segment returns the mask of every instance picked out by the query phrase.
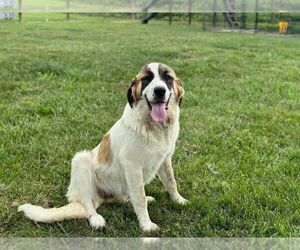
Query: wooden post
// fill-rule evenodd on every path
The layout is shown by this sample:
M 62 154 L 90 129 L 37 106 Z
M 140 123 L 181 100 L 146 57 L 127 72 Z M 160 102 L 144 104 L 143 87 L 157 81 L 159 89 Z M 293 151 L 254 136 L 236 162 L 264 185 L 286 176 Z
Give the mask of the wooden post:
M 70 0 L 66 0 L 67 13 L 66 14 L 66 20 L 69 21 L 70 19 L 70 11 L 69 13 L 70 7 Z
M 246 29 L 247 16 L 246 9 L 246 3 L 245 1 L 247 0 L 243 0 L 242 5 L 241 20 L 240 29 Z
M 241 14 L 241 20 L 240 29 L 246 29 L 247 15 L 247 13 L 243 12 Z
M 271 11 L 272 9 L 271 14 L 271 22 L 274 23 L 275 22 L 274 11 L 274 0 L 272 0 L 271 3 Z
M 203 27 L 202 28 L 204 32 L 206 29 L 206 12 L 203 12 Z
M 135 19 L 135 9 L 136 5 L 135 0 L 131 0 L 131 10 L 132 8 L 131 13 L 131 20 L 134 21 Z
M 212 20 L 212 24 L 215 29 L 216 26 L 217 18 L 217 14 L 215 11 L 213 14 Z
M 107 17 L 107 9 L 106 11 L 107 1 L 105 0 L 103 2 L 104 12 L 101 14 L 99 14 L 103 17 L 103 21 L 105 21 Z
M 22 0 L 19 0 L 18 3 L 19 3 L 19 7 L 18 18 L 19 22 L 22 22 L 22 17 L 23 19 L 22 12 L 23 5 L 22 4 Z
M 172 24 L 172 0 L 169 0 L 169 26 L 173 25 Z
M 214 0 L 213 3 L 213 10 L 212 25 L 214 27 L 216 27 L 217 16 L 216 9 L 216 0 Z
M 256 0 L 256 7 L 255 5 L 256 10 L 254 11 L 256 11 L 255 16 L 255 25 L 254 30 L 256 34 L 258 30 L 258 20 L 259 22 L 258 18 L 259 20 L 258 7 L 258 0 Z
M 203 2 L 203 22 L 202 23 L 203 25 L 202 28 L 204 32 L 206 29 L 206 16 L 207 12 L 206 14 L 207 1 L 205 0 Z
M 192 0 L 189 0 L 189 7 L 188 20 L 188 24 L 191 25 L 192 21 Z

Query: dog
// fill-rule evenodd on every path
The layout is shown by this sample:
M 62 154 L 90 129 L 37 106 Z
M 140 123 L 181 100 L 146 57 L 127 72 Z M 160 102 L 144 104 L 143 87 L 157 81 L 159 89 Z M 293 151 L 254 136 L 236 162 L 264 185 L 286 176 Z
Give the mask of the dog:
M 146 196 L 144 186 L 150 183 L 157 175 L 169 194 L 172 201 L 185 205 L 188 201 L 179 194 L 173 171 L 171 160 L 179 133 L 179 120 L 180 106 L 184 93 L 183 83 L 176 75 L 173 69 L 166 65 L 159 63 L 150 63 L 142 68 L 138 74 L 132 81 L 127 93 L 128 102 L 121 117 L 103 137 L 100 144 L 90 151 L 83 151 L 76 153 L 72 160 L 71 178 L 67 193 L 69 204 L 63 207 L 47 209 L 29 204 L 25 204 L 18 207 L 18 211 L 22 211 L 29 219 L 39 222 L 50 223 L 75 218 L 87 218 L 91 226 L 96 229 L 104 228 L 106 221 L 96 210 L 102 203 L 116 199 L 122 201 L 130 201 L 143 231 L 153 231 L 159 228 L 149 217 L 147 206 L 148 202 L 154 201 L 154 197 Z

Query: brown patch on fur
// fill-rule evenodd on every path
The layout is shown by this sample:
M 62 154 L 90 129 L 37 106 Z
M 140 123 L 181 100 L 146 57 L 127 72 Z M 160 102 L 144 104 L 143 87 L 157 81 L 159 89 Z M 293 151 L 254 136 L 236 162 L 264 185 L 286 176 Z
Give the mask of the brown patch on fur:
M 100 163 L 105 164 L 110 164 L 111 162 L 112 157 L 111 148 L 110 137 L 109 133 L 106 133 L 103 137 L 99 148 L 98 155 L 98 159 Z
M 147 66 L 144 66 L 137 76 L 133 79 L 129 88 L 128 91 L 127 96 L 129 104 L 130 102 L 131 107 L 133 103 L 137 103 L 141 98 L 142 90 L 142 84 L 141 80 L 146 74 L 147 70 Z
M 136 77 L 135 79 L 135 83 L 134 88 L 136 101 L 139 101 L 141 99 L 142 89 L 142 80 L 148 73 L 148 65 L 147 65 L 145 66 L 144 66 Z
M 183 85 L 180 79 L 176 78 L 175 78 L 173 83 L 174 85 L 174 91 L 176 99 L 177 100 L 180 105 L 182 100 L 185 90 L 184 92 Z
M 141 81 L 137 78 L 135 78 L 132 82 L 132 87 L 131 85 L 132 90 L 132 94 L 135 102 L 138 102 L 141 98 Z

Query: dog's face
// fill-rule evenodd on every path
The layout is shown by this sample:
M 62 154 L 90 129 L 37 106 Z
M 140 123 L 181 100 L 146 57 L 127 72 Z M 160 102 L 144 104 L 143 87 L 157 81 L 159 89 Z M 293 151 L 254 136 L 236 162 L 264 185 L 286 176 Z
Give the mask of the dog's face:
M 175 100 L 179 106 L 184 94 L 184 90 L 181 81 L 177 78 L 175 73 L 172 68 L 166 65 L 158 63 L 152 63 L 143 67 L 142 69 L 132 82 L 127 94 L 128 101 L 132 109 L 137 103 L 141 102 L 148 107 L 152 120 L 156 123 L 160 123 L 165 121 L 167 117 L 167 113 L 168 107 L 170 100 Z

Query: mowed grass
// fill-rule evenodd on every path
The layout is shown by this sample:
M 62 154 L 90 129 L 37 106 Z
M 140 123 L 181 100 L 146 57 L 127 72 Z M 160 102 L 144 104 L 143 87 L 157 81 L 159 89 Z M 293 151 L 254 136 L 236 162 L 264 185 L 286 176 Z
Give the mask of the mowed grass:
M 300 152 L 300 74 L 300 37 L 254 35 L 250 34 L 201 32 L 201 24 L 195 24 L 191 27 L 175 23 L 171 28 L 164 22 L 152 22 L 146 26 L 134 23 L 95 17 L 85 17 L 73 22 L 56 21 L 42 22 L 27 18 L 23 24 L 15 22 L 0 22 L 0 219 L 0 237 L 25 236 L 59 237 L 64 236 L 121 237 L 155 236 L 170 237 L 193 237 L 300 236 L 300 176 L 299 172 Z M 126 102 L 126 92 L 131 80 L 143 65 L 155 61 L 171 65 L 185 84 L 186 94 L 182 105 L 180 137 L 178 141 L 173 163 L 180 192 L 191 201 L 185 208 L 172 203 L 164 191 L 161 183 L 157 180 L 146 187 L 146 192 L 156 198 L 156 202 L 149 205 L 151 219 L 160 226 L 160 231 L 148 234 L 142 233 L 131 205 L 116 203 L 104 205 L 97 210 L 107 220 L 107 227 L 102 231 L 93 231 L 86 220 L 73 220 L 51 224 L 33 223 L 17 212 L 17 206 L 27 202 L 48 207 L 61 206 L 67 203 L 65 195 L 69 183 L 71 158 L 79 150 L 92 148 L 99 143 L 101 137 L 121 115 Z

